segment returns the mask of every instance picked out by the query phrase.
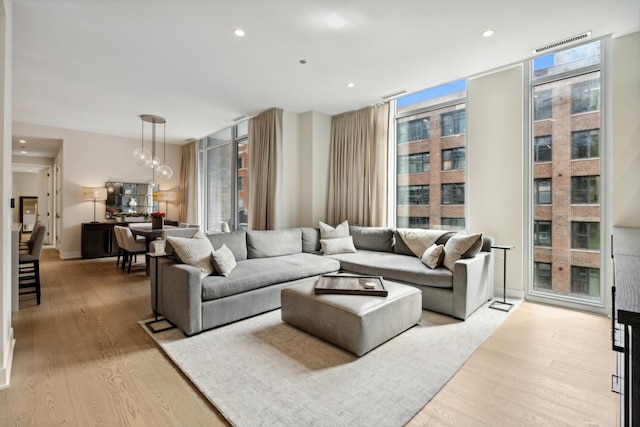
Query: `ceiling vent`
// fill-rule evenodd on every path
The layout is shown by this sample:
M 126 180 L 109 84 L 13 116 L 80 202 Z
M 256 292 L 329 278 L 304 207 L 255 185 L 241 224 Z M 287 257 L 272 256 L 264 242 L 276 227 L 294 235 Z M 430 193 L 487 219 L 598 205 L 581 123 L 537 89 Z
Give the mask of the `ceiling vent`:
M 533 52 L 537 54 L 549 50 L 554 49 L 558 47 L 578 41 L 587 38 L 591 37 L 591 32 L 590 31 L 562 40 L 552 43 L 551 44 L 534 49 Z
M 399 96 L 404 94 L 408 92 L 406 89 L 404 89 L 382 96 L 381 99 L 386 100 L 388 100 Z

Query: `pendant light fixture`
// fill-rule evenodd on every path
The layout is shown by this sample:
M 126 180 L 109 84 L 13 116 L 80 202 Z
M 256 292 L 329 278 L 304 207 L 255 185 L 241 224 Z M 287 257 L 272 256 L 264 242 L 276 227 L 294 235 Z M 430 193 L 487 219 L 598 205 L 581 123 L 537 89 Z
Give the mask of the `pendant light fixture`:
M 173 174 L 172 168 L 166 164 L 162 164 L 156 154 L 156 125 L 163 125 L 163 151 L 164 149 L 163 161 L 166 162 L 166 121 L 163 117 L 145 114 L 140 116 L 142 123 L 142 143 L 141 148 L 134 150 L 134 157 L 138 165 L 142 165 L 152 169 L 152 178 L 149 184 L 153 187 L 157 187 L 158 183 L 156 179 L 163 180 L 171 178 Z M 144 129 L 145 123 L 151 123 L 151 151 L 144 148 Z

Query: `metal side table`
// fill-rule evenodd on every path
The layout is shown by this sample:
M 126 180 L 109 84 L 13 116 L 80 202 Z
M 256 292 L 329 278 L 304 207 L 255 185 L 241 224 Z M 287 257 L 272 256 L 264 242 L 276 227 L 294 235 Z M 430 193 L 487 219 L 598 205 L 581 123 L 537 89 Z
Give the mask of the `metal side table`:
M 495 245 L 490 247 L 493 249 L 499 249 L 503 250 L 503 301 L 496 300 L 492 302 L 489 306 L 489 308 L 507 312 L 512 308 L 513 304 L 506 302 L 506 265 L 507 251 L 516 248 L 512 245 Z
M 147 258 L 154 261 L 155 267 L 155 299 L 154 310 L 155 316 L 154 320 L 149 321 L 144 323 L 153 334 L 157 333 L 175 328 L 176 326 L 174 325 L 164 317 L 160 317 L 158 313 L 158 258 L 166 257 L 168 255 L 165 253 L 154 253 L 150 252 L 146 254 Z

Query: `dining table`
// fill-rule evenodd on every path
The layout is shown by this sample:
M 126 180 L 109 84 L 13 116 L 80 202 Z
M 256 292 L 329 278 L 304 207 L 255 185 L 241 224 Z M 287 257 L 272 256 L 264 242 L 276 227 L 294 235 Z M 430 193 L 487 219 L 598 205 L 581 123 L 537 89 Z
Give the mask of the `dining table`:
M 130 223 L 129 227 L 131 231 L 134 236 L 142 236 L 145 238 L 146 248 L 146 252 L 149 253 L 150 251 L 150 243 L 155 240 L 162 236 L 163 230 L 168 229 L 177 228 L 176 226 L 166 225 L 162 228 L 152 228 L 152 225 L 139 226 L 131 225 Z

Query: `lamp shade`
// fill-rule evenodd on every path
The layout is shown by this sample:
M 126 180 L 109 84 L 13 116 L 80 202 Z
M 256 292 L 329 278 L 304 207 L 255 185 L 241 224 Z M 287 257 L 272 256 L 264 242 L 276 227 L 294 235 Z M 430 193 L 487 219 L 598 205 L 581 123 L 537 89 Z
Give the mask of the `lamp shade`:
M 153 193 L 153 199 L 154 201 L 163 202 L 173 202 L 177 201 L 177 193 L 173 191 L 157 191 Z
M 82 191 L 82 195 L 83 199 L 88 200 L 107 200 L 107 189 L 104 187 L 84 187 Z

